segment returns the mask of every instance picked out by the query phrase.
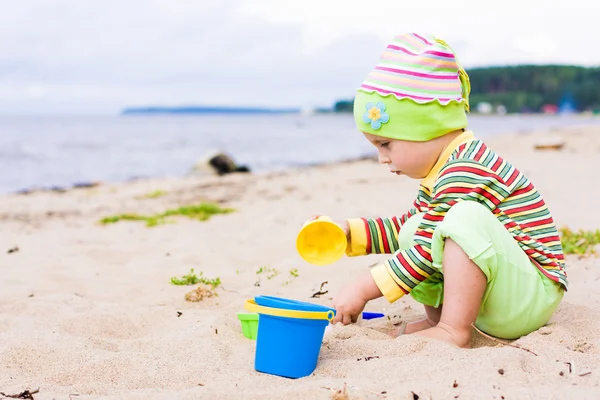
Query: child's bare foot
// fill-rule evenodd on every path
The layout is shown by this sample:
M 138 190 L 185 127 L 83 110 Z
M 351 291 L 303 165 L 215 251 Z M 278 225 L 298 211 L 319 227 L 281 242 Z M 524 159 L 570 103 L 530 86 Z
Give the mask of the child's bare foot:
M 444 341 L 461 348 L 470 348 L 472 330 L 470 329 L 463 331 L 453 328 L 441 322 L 436 326 L 419 332 L 418 335 Z
M 414 322 L 409 323 L 403 322 L 398 324 L 392 325 L 374 327 L 373 329 L 386 334 L 394 338 L 404 334 L 410 334 L 418 332 L 429 329 L 437 325 L 436 323 L 427 318 L 422 320 Z
M 407 324 L 403 322 L 391 325 L 377 326 L 375 326 L 369 328 L 385 334 L 392 337 L 393 338 L 395 338 L 405 333 L 405 331 Z
M 437 324 L 433 321 L 428 318 L 425 318 L 425 319 L 413 322 L 407 324 L 405 329 L 404 332 L 406 334 L 410 334 L 422 331 L 436 326 Z

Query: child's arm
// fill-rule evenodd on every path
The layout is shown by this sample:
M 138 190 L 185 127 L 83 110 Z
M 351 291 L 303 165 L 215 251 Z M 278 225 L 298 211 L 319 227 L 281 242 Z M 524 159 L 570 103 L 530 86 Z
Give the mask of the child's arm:
M 372 254 L 392 254 L 399 249 L 398 240 L 398 235 L 403 224 L 412 216 L 418 213 L 416 201 L 414 207 L 400 217 L 382 218 L 376 218 L 370 219 L 364 218 L 350 219 L 346 220 L 349 226 L 348 243 L 346 254 L 351 257 Z

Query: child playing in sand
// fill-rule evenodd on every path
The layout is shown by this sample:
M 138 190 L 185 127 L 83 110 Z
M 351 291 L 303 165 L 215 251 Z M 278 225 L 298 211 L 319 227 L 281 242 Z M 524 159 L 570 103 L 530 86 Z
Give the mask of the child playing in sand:
M 396 37 L 389 43 L 376 66 L 368 75 L 356 93 L 354 111 L 357 127 L 378 150 L 379 162 L 388 166 L 390 172 L 422 180 L 413 208 L 399 217 L 349 219 L 340 223 L 348 235 L 347 255 L 392 254 L 386 261 L 374 267 L 340 292 L 332 301 L 336 311 L 334 322 L 349 324 L 356 321 L 368 301 L 383 296 L 391 303 L 408 294 L 425 306 L 426 319 L 406 325 L 404 331 L 446 341 L 461 347 L 469 347 L 473 326 L 498 338 L 513 339 L 532 332 L 547 323 L 562 299 L 567 283 L 561 243 L 552 217 L 544 201 L 532 183 L 518 170 L 496 154 L 466 129 L 470 87 L 468 76 L 459 64 L 452 49 L 443 41 L 429 35 L 405 34 Z

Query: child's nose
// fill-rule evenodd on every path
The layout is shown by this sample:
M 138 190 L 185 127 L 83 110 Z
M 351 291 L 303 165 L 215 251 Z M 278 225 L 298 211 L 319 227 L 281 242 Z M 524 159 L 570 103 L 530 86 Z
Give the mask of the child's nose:
M 378 162 L 381 164 L 386 164 L 390 163 L 390 159 L 386 156 L 381 154 L 382 153 L 378 153 Z

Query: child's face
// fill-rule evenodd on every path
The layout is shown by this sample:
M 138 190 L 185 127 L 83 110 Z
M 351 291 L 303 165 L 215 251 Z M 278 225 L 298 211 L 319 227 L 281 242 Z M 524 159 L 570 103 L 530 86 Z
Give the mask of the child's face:
M 365 136 L 378 150 L 378 159 L 380 164 L 386 164 L 391 172 L 400 175 L 405 175 L 411 178 L 418 179 L 422 179 L 426 177 L 433 167 L 439 156 L 441 151 L 439 144 L 435 141 L 423 142 L 415 142 L 390 139 L 362 132 Z

